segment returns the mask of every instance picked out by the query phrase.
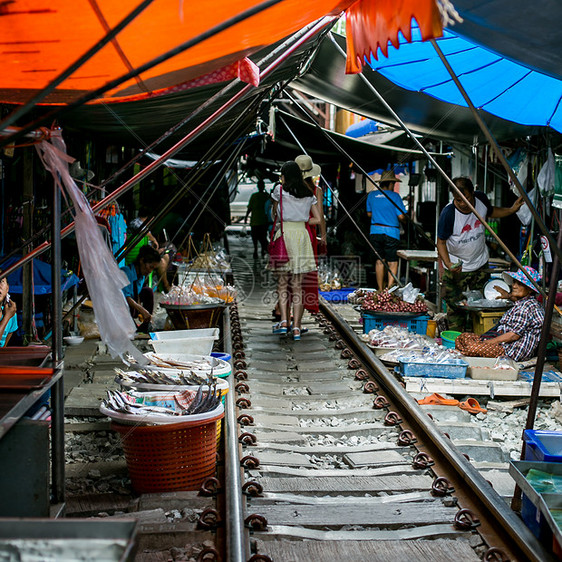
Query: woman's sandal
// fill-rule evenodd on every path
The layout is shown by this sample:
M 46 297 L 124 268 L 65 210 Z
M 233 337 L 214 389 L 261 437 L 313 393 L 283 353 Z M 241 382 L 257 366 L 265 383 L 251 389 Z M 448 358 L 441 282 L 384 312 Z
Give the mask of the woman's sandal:
M 473 414 L 483 413 L 487 413 L 487 410 L 481 407 L 478 401 L 474 398 L 467 398 L 467 400 L 459 403 L 460 408 Z
M 280 335 L 287 334 L 287 321 L 281 321 L 279 322 L 273 326 L 272 331 L 273 334 Z
M 421 399 L 417 400 L 418 404 L 423 405 L 440 405 L 455 406 L 459 406 L 459 401 L 455 399 L 449 399 L 445 398 L 439 394 L 435 393 Z
M 294 341 L 299 341 L 301 338 L 301 329 L 294 327 L 292 329 L 292 336 Z

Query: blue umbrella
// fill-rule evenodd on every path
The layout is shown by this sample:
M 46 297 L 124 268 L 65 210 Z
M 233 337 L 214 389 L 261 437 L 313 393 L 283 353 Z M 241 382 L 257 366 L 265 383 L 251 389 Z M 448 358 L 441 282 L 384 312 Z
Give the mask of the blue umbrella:
M 562 81 L 518 63 L 460 37 L 446 29 L 443 37 L 436 40 L 475 106 L 497 116 L 523 125 L 538 126 L 549 126 L 562 133 Z M 464 100 L 432 45 L 421 41 L 419 30 L 417 26 L 412 29 L 412 43 L 408 43 L 401 35 L 399 48 L 389 47 L 388 57 L 376 61 L 373 56 L 368 62 L 371 68 L 401 87 L 413 91 L 420 91 L 443 101 L 467 107 Z

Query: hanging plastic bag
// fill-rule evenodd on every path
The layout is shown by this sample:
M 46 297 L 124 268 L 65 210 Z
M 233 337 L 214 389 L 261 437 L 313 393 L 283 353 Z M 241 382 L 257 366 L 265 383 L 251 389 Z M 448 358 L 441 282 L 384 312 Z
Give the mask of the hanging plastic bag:
M 522 224 L 526 226 L 526 225 L 530 224 L 532 217 L 531 211 L 525 202 L 516 213 Z M 537 197 L 537 189 L 533 188 L 528 194 L 530 200 L 535 206 Z
M 104 241 L 91 208 L 86 198 L 76 185 L 69 172 L 68 164 L 74 160 L 66 154 L 66 148 L 60 130 L 52 130 L 51 135 L 51 142 L 44 140 L 36 146 L 40 157 L 46 169 L 51 172 L 56 183 L 62 191 L 64 186 L 74 205 L 76 239 L 82 268 L 94 309 L 95 315 L 101 338 L 113 357 L 120 356 L 125 363 L 125 354 L 129 353 L 142 366 L 149 362 L 131 342 L 134 337 L 136 327 L 130 314 L 128 305 L 121 289 L 129 284 L 127 277 L 119 268 L 110 249 Z
M 537 178 L 537 184 L 540 192 L 543 197 L 548 197 L 554 193 L 555 179 L 555 160 L 551 149 L 549 147 L 547 159 L 540 171 Z

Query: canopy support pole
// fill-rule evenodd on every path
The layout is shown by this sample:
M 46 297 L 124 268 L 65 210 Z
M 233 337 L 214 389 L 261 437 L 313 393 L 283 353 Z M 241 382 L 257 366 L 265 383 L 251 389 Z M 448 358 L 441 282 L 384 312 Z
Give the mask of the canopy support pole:
M 562 250 L 556 244 L 554 239 L 539 213 L 535 207 L 510 166 L 496 140 L 478 112 L 444 54 L 435 40 L 431 39 L 431 43 L 468 106 L 475 120 L 486 137 L 508 175 L 511 180 L 528 206 L 537 224 L 548 240 L 550 245 L 554 250 L 559 259 L 562 259 Z
M 61 275 L 61 243 L 60 228 L 61 194 L 57 182 L 53 181 L 52 204 L 52 250 L 51 254 L 52 316 L 52 363 L 54 369 L 63 368 L 62 361 L 63 357 L 62 348 L 62 298 Z M 52 495 L 54 504 L 63 504 L 65 500 L 64 439 L 64 377 L 60 377 L 51 389 L 52 422 L 51 427 L 52 453 L 51 465 L 52 473 Z
M 220 117 L 227 112 L 241 100 L 254 87 L 248 84 L 220 107 L 211 115 L 186 135 L 177 143 L 153 162 L 91 208 L 96 212 L 115 200 L 130 189 L 136 184 L 164 164 L 166 160 L 172 157 L 196 138 L 207 129 Z M 336 16 L 323 18 L 267 67 L 261 74 L 261 78 L 266 77 L 292 54 L 298 48 L 328 24 L 336 18 Z M 27 255 L 4 271 L 2 275 L 8 275 L 26 263 L 42 254 L 50 247 L 51 243 L 47 241 L 40 245 Z M 75 223 L 73 221 L 60 232 L 61 239 L 74 231 Z
M 421 143 L 373 85 L 367 79 L 362 72 L 358 76 L 362 79 L 365 84 L 375 95 L 400 126 L 408 135 L 426 156 L 428 159 L 439 172 L 456 195 L 461 198 L 467 206 L 496 240 L 505 252 L 525 275 L 536 290 L 546 298 L 542 289 L 523 268 L 523 266 L 494 230 L 490 226 L 485 219 L 481 216 L 459 188 L 454 183 L 433 157 Z M 333 38 L 332 39 L 334 44 L 345 59 L 345 53 Z

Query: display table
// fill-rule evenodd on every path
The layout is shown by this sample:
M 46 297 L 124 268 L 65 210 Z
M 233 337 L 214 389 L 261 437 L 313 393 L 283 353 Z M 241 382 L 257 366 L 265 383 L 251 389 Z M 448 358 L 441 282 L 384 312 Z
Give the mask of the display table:
M 410 262 L 413 261 L 417 261 L 435 263 L 438 258 L 438 254 L 437 250 L 398 250 L 397 254 L 399 261 L 398 277 L 401 278 L 402 261 L 404 260 L 406 264 L 405 276 L 407 280 L 409 276 Z M 489 264 L 493 266 L 493 271 L 500 271 L 508 269 L 510 267 L 511 263 L 501 258 L 489 258 Z

